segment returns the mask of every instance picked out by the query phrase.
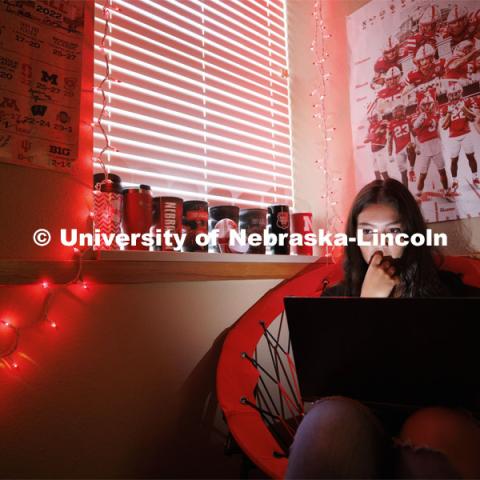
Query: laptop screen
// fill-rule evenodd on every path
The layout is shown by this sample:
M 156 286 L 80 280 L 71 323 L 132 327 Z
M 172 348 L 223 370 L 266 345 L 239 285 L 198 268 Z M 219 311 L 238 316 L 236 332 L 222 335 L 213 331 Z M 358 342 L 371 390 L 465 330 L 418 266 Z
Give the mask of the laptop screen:
M 397 403 L 419 406 L 439 404 L 465 407 L 479 410 L 480 393 L 480 298 L 436 298 L 390 299 L 285 297 L 284 301 L 296 369 L 303 400 L 310 401 L 329 395 L 344 395 L 364 401 Z

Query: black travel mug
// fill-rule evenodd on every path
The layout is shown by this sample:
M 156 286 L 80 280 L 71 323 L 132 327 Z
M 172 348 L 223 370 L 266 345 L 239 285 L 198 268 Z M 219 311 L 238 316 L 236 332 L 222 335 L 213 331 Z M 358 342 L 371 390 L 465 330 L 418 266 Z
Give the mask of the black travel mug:
M 268 208 L 268 221 L 270 233 L 276 236 L 277 240 L 276 244 L 272 246 L 272 253 L 275 254 L 289 255 L 290 251 L 289 241 L 290 227 L 289 205 L 276 204 L 278 205 L 270 205 Z M 283 237 L 283 245 L 279 243 Z

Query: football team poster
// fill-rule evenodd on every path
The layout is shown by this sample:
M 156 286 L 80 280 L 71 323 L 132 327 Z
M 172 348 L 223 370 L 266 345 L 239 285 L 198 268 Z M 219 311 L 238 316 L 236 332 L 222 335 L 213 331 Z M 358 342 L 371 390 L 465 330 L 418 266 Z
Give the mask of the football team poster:
M 480 216 L 480 0 L 373 0 L 346 19 L 350 50 L 350 101 L 357 188 L 362 186 L 374 179 L 392 177 L 403 182 L 416 198 L 428 223 Z

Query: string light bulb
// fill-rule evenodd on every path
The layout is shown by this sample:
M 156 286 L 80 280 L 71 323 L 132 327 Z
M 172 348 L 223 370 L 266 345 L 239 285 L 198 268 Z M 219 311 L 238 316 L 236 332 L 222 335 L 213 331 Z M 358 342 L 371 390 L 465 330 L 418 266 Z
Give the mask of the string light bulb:
M 328 167 L 329 151 L 329 146 L 333 140 L 333 134 L 336 130 L 331 124 L 331 114 L 327 113 L 326 108 L 326 86 L 332 78 L 332 73 L 325 70 L 327 61 L 330 56 L 326 49 L 326 40 L 331 39 L 333 35 L 329 32 L 323 14 L 322 1 L 315 1 L 313 14 L 314 22 L 314 36 L 312 44 L 313 48 L 314 59 L 313 63 L 318 73 L 319 86 L 314 89 L 310 95 L 319 99 L 313 105 L 314 109 L 318 109 L 313 116 L 316 119 L 320 119 L 317 125 L 321 132 L 319 140 L 321 151 L 320 159 L 316 159 L 315 163 L 324 176 L 324 192 L 320 198 L 324 201 L 325 217 L 327 227 L 337 223 L 338 216 L 334 208 L 338 203 L 331 188 L 332 177 L 336 181 L 339 176 L 331 174 Z M 332 255 L 327 245 L 326 250 L 327 259 Z
M 46 280 L 40 281 L 40 286 L 44 289 L 48 289 L 43 302 L 42 312 L 37 318 L 37 322 L 45 322 L 53 329 L 58 329 L 57 322 L 49 318 L 49 310 L 53 299 L 60 290 L 81 281 L 83 288 L 87 288 L 87 283 L 82 280 L 83 258 L 92 248 L 80 250 L 76 247 L 72 248 L 76 254 L 76 270 L 72 279 L 64 283 L 58 285 L 59 288 L 49 289 L 50 283 Z M 11 323 L 10 318 L 5 318 L 0 321 L 0 326 L 11 329 L 12 333 L 12 345 L 7 352 L 0 352 L 0 360 L 6 365 L 13 369 L 19 368 L 19 364 L 11 358 L 12 354 L 17 350 L 21 333 L 24 328 L 29 328 L 31 325 L 25 325 L 25 327 L 17 327 Z

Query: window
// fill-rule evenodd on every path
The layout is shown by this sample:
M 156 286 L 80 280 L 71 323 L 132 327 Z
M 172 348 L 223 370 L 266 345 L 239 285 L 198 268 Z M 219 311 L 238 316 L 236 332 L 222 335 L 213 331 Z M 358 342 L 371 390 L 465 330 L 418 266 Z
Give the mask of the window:
M 136 0 L 106 0 L 95 5 L 95 85 L 105 77 L 105 55 L 108 56 L 112 81 L 105 82 L 106 106 L 103 123 L 114 150 L 107 151 L 105 157 L 109 171 L 120 175 L 124 185 L 131 186 L 143 183 L 151 185 L 154 195 L 171 195 L 183 198 L 207 200 L 211 204 L 234 204 L 243 208 L 262 207 L 275 203 L 293 204 L 292 174 L 285 6 L 282 0 Z M 105 51 L 101 47 L 105 24 L 104 6 L 110 7 L 109 33 L 104 42 Z M 96 156 L 106 144 L 102 134 L 97 128 L 94 133 Z M 95 117 L 99 116 L 103 106 L 101 91 L 95 97 Z

